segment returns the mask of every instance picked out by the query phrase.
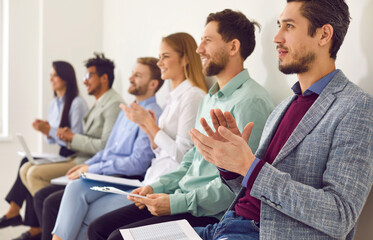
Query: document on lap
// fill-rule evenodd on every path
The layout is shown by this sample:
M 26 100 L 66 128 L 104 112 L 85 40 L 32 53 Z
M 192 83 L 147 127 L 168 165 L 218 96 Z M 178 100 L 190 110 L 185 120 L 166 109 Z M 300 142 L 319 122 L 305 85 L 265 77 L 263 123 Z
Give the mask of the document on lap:
M 123 191 L 114 187 L 108 186 L 101 187 L 99 186 L 94 186 L 90 188 L 91 190 L 105 192 L 110 193 L 114 193 L 123 195 L 127 195 L 135 197 L 143 198 L 147 198 L 148 197 L 136 194 L 129 193 L 125 191 Z
M 120 232 L 124 240 L 156 240 L 160 239 L 165 240 L 202 240 L 194 230 L 192 226 L 188 222 L 188 221 L 184 219 L 182 220 L 178 220 L 155 224 L 139 227 L 127 229 L 121 229 Z
M 86 180 L 94 181 L 104 183 L 120 185 L 128 186 L 133 187 L 140 187 L 144 186 L 144 184 L 138 180 L 134 179 L 129 179 L 117 177 L 102 175 L 90 173 L 82 173 L 82 171 L 79 175 L 81 179 Z M 52 179 L 51 182 L 52 184 L 61 185 L 67 185 L 71 180 L 66 176 L 62 176 Z
M 51 179 L 51 184 L 60 185 L 66 185 L 71 181 L 73 181 L 66 176 L 62 176 L 60 177 L 56 177 L 58 178 Z
M 122 185 L 137 187 L 141 187 L 145 185 L 144 184 L 138 180 L 134 179 L 129 179 L 117 177 L 102 175 L 90 173 L 80 173 L 80 178 L 82 179 L 91 180 L 95 181 L 108 183 Z
M 37 153 L 31 152 L 31 156 L 32 155 L 34 159 L 48 159 L 52 162 L 68 161 L 67 160 L 69 159 L 66 157 L 64 157 L 57 154 L 49 153 Z M 17 154 L 23 157 L 26 157 L 26 153 L 23 151 L 17 151 Z

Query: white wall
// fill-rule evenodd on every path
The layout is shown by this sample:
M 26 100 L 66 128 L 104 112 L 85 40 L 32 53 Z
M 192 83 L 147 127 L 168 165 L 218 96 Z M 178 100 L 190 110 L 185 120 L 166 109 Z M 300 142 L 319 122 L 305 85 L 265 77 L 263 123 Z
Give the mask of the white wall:
M 49 104 L 53 97 L 50 87 L 49 79 L 52 60 L 66 60 L 74 66 L 81 95 L 86 99 L 90 107 L 94 101 L 94 97 L 87 95 L 86 88 L 83 83 L 82 78 L 86 71 L 83 62 L 89 58 L 93 57 L 93 52 L 101 52 L 103 39 L 102 35 L 103 29 L 103 7 L 102 0 L 62 0 L 43 0 L 43 13 L 41 22 L 42 30 L 42 39 L 40 43 L 42 46 L 40 54 L 40 83 L 42 86 L 42 99 L 39 97 L 39 106 L 42 106 L 40 116 L 47 116 L 48 108 Z M 39 137 L 39 147 L 43 143 L 42 148 L 47 151 L 51 146 L 47 144 Z
M 277 29 L 276 20 L 286 4 L 285 0 L 279 1 L 231 0 L 233 1 L 219 0 L 196 1 L 198 0 L 180 1 L 166 0 L 148 1 L 144 0 L 132 1 L 113 0 L 104 2 L 104 36 L 103 47 L 106 53 L 113 57 L 117 64 L 117 81 L 120 80 L 120 86 L 124 94 L 128 87 L 127 79 L 130 74 L 136 58 L 140 56 L 157 56 L 161 37 L 179 31 L 185 31 L 194 36 L 198 43 L 203 30 L 206 17 L 211 12 L 219 11 L 228 8 L 239 10 L 251 19 L 258 21 L 262 26 L 262 31 L 257 34 L 257 45 L 254 52 L 245 63 L 250 72 L 251 76 L 267 88 L 276 104 L 292 93 L 289 88 L 296 80 L 295 76 L 285 76 L 277 70 L 277 54 L 275 50 L 275 45 L 272 41 Z M 337 60 L 337 67 L 342 69 L 349 78 L 373 95 L 373 83 L 369 82 L 368 78 L 373 72 L 372 50 L 370 43 L 373 32 L 373 18 L 371 14 L 373 8 L 371 0 L 362 0 L 356 1 L 348 0 L 352 17 L 350 28 Z M 126 93 L 125 99 L 129 101 L 133 99 Z
M 36 136 L 30 129 L 33 118 L 38 111 L 38 99 L 37 101 L 38 88 L 37 84 L 38 80 L 38 69 L 37 58 L 39 50 L 38 43 L 39 39 L 38 16 L 40 12 L 38 1 L 19 1 L 10 1 L 9 26 L 9 131 L 12 135 L 16 132 L 23 132 L 28 139 L 35 139 Z M 0 142 L 0 151 L 1 155 L 0 162 L 1 166 L 0 171 L 1 184 L 0 186 L 1 198 L 5 197 L 5 194 L 14 180 L 19 159 L 15 152 L 20 149 L 13 139 Z M 34 150 L 37 146 L 35 141 L 30 141 L 30 148 L 31 146 Z M 2 202 L 0 206 L 1 211 L 7 206 Z
M 194 36 L 198 43 L 203 30 L 206 17 L 209 13 L 229 8 L 242 11 L 246 16 L 259 22 L 262 26 L 262 31 L 257 34 L 257 46 L 254 52 L 245 63 L 252 77 L 267 88 L 276 104 L 291 94 L 289 87 L 295 82 L 295 76 L 286 76 L 277 71 L 277 55 L 272 40 L 277 30 L 276 20 L 285 6 L 285 0 L 280 1 L 232 0 L 177 1 L 173 0 L 112 0 L 108 1 L 96 0 L 10 0 L 9 91 L 9 129 L 11 137 L 16 132 L 22 132 L 33 151 L 51 149 L 42 144 L 40 135 L 31 128 L 31 123 L 35 117 L 46 117 L 48 104 L 52 98 L 48 80 L 52 60 L 59 59 L 69 61 L 75 68 L 83 97 L 92 105 L 92 98 L 86 95 L 81 79 L 85 71 L 82 61 L 92 56 L 92 51 L 104 51 L 107 57 L 115 60 L 116 66 L 114 88 L 123 94 L 126 101 L 130 102 L 134 99 L 127 94 L 128 80 L 137 56 L 157 56 L 161 37 L 179 31 L 185 31 Z M 352 21 L 347 36 L 338 56 L 337 67 L 343 70 L 348 77 L 368 92 L 373 95 L 373 82 L 368 78 L 373 76 L 373 49 L 371 45 L 373 34 L 373 0 L 347 0 L 350 7 Z M 1 165 L 0 172 L 0 198 L 4 197 L 13 182 L 20 158 L 15 153 L 19 146 L 15 139 L 0 142 Z M 169 88 L 166 83 L 159 95 L 159 100 L 162 104 Z M 363 221 L 368 226 L 373 224 L 372 214 L 365 214 Z M 367 239 L 362 231 L 358 232 L 355 239 Z M 0 214 L 8 207 L 3 201 L 0 205 Z
M 0 139 L 0 199 L 4 198 L 15 178 L 20 160 L 20 158 L 15 152 L 21 149 L 13 134 L 20 131 L 27 141 L 32 151 L 50 150 L 55 148 L 48 148 L 42 142 L 41 135 L 32 129 L 31 123 L 37 117 L 46 118 L 48 105 L 53 96 L 50 86 L 49 77 L 52 60 L 65 60 L 71 63 L 75 68 L 82 95 L 92 104 L 91 97 L 87 97 L 86 90 L 81 81 L 82 77 L 85 72 L 83 61 L 92 56 L 94 51 L 102 51 L 102 27 L 103 19 L 102 0 L 66 0 L 62 1 L 56 0 L 9 0 L 9 26 L 9 114 L 9 139 Z M 0 213 L 3 214 L 8 207 L 3 199 L 0 203 Z M 4 239 L 2 233 L 0 231 L 0 239 Z

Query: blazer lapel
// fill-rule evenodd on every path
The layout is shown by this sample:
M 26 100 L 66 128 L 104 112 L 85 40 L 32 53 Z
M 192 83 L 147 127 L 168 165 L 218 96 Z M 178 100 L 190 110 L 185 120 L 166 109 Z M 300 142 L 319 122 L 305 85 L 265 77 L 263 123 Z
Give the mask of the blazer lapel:
M 97 115 L 98 115 L 101 113 L 101 109 L 104 108 L 105 104 L 109 101 L 113 93 L 112 92 L 110 88 L 101 98 L 98 102 L 96 102 L 94 106 L 91 109 L 86 115 L 84 119 L 85 123 L 85 127 L 84 128 L 86 133 L 89 130 L 93 123 Z
M 273 112 L 267 124 L 268 124 L 264 129 L 263 134 L 262 132 L 261 142 L 259 147 L 255 154 L 258 158 L 262 159 L 263 158 L 276 131 L 278 126 L 282 119 L 285 113 L 290 105 L 296 97 L 296 95 L 290 97 L 279 105 Z M 270 121 L 270 119 L 274 119 L 274 121 Z
M 346 84 L 347 84 L 347 80 L 341 72 L 336 75 L 326 87 L 314 103 L 307 112 L 294 130 L 274 161 L 273 166 L 286 157 L 306 136 L 311 132 L 326 113 L 336 98 L 335 93 L 343 89 Z
M 97 103 L 96 103 L 86 115 L 84 119 L 85 123 L 84 128 L 84 132 L 88 132 L 88 131 L 90 128 L 97 114 L 97 108 L 101 106 L 97 106 L 101 104 Z
M 95 106 L 94 104 L 84 116 L 82 120 L 83 122 L 83 132 L 87 132 L 88 127 L 91 123 L 90 118 L 90 116 L 92 112 L 95 107 Z

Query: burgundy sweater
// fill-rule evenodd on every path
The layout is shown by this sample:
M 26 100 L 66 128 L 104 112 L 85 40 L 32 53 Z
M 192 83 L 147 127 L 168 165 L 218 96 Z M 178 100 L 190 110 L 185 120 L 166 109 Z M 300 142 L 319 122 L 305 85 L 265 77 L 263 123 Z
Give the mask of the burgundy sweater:
M 294 130 L 305 114 L 312 105 L 319 95 L 313 93 L 312 95 L 306 96 L 298 95 L 297 99 L 293 101 L 284 115 L 274 135 L 263 159 L 259 161 L 249 178 L 247 183 L 245 195 L 239 199 L 235 206 L 235 210 L 237 215 L 260 222 L 260 200 L 253 197 L 250 194 L 251 189 L 261 169 L 265 163 L 272 164 L 274 160 Z M 222 176 L 227 179 L 232 179 L 233 176 L 231 172 L 225 172 L 221 171 Z

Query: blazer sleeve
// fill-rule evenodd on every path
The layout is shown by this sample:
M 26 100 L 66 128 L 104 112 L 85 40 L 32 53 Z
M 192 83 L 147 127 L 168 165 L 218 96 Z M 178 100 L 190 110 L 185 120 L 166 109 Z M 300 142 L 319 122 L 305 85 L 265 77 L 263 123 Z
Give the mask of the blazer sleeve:
M 88 135 L 79 134 L 75 134 L 72 142 L 71 143 L 71 149 L 75 150 L 93 155 L 104 148 L 109 137 L 111 131 L 114 125 L 120 110 L 118 106 L 120 102 L 115 102 L 110 104 L 106 109 L 102 111 L 101 116 L 97 121 L 102 121 L 102 132 L 100 137 L 92 137 Z
M 370 191 L 373 180 L 373 110 L 373 102 L 371 98 L 362 98 L 343 116 L 333 132 L 329 148 L 329 152 L 326 160 L 325 167 L 320 184 L 320 188 L 307 185 L 293 179 L 290 174 L 282 171 L 271 165 L 266 163 L 259 173 L 254 183 L 250 194 L 254 197 L 262 200 L 262 205 L 267 204 L 286 215 L 326 234 L 334 238 L 344 239 L 355 225 Z M 316 161 L 324 161 L 324 159 L 317 159 L 318 154 L 309 149 L 299 154 L 297 160 L 304 154 L 315 154 Z

